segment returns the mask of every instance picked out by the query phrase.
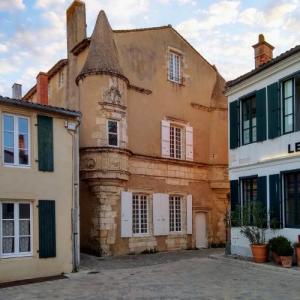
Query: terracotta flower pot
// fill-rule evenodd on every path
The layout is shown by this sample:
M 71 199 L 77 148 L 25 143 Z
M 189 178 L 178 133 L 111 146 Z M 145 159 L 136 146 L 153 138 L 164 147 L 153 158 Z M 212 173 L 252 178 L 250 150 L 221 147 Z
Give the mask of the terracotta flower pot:
M 292 256 L 280 256 L 282 264 L 283 267 L 286 268 L 291 268 L 292 266 Z
M 273 261 L 279 265 L 281 265 L 281 258 L 280 257 L 276 252 L 272 251 L 272 257 Z
M 251 245 L 252 255 L 253 253 L 253 258 L 256 263 L 263 263 L 267 262 L 268 254 L 268 249 L 267 245 Z
M 296 247 L 295 251 L 296 250 L 297 265 L 300 266 L 300 247 Z

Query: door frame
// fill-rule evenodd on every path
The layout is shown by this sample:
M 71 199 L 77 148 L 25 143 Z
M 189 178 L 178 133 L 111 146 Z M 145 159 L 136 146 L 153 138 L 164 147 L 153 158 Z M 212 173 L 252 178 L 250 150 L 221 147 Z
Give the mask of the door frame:
M 211 219 L 211 209 L 206 207 L 198 207 L 194 208 L 193 206 L 193 233 L 192 244 L 193 248 L 196 248 L 196 218 L 197 214 L 204 213 L 206 216 L 206 232 L 207 242 L 207 246 L 209 249 L 211 242 L 211 225 L 210 227 Z

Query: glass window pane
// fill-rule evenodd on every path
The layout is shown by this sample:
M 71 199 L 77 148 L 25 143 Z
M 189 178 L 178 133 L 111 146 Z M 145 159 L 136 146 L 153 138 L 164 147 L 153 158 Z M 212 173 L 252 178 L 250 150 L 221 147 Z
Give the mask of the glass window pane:
M 285 105 L 284 110 L 285 108 L 285 115 L 292 114 L 293 112 L 293 98 L 290 98 L 284 101 Z
M 289 132 L 293 131 L 293 115 L 288 115 L 290 116 L 286 116 L 284 120 L 285 124 L 284 122 L 285 126 L 285 132 Z
M 30 237 L 20 237 L 19 242 L 19 251 L 22 252 L 29 252 L 31 251 L 30 242 Z
M 14 117 L 12 116 L 4 115 L 3 119 L 4 121 L 4 131 L 14 131 Z
M 248 129 L 250 125 L 250 121 L 249 120 L 245 120 L 247 121 L 244 121 L 244 129 Z
M 18 145 L 20 150 L 21 149 L 28 149 L 28 135 L 26 134 L 19 134 Z
M 2 232 L 3 236 L 14 236 L 14 221 L 12 220 L 3 220 L 2 223 Z
M 117 133 L 117 122 L 115 121 L 109 121 L 108 124 L 108 129 L 109 133 Z
M 20 220 L 19 223 L 19 235 L 22 236 L 30 235 L 30 220 Z
M 28 151 L 26 150 L 19 150 L 19 164 L 22 165 L 28 165 L 29 161 L 28 160 Z
M 19 206 L 19 218 L 22 219 L 30 219 L 30 204 L 26 203 L 20 203 Z
M 293 94 L 293 80 L 291 79 L 289 80 L 284 82 L 284 98 L 291 97 Z
M 6 148 L 5 146 L 4 151 L 4 162 L 7 163 L 14 163 L 14 149 L 12 148 Z
M 3 203 L 2 206 L 2 218 L 5 219 L 14 219 L 14 204 L 12 203 Z
M 3 254 L 14 253 L 14 239 L 13 237 L 11 238 L 3 238 L 2 241 L 2 252 Z
M 4 147 L 13 148 L 14 148 L 14 133 L 12 132 L 4 132 Z
M 23 133 L 27 134 L 28 132 L 28 120 L 24 118 L 20 118 L 18 119 L 19 133 Z
M 243 135 L 243 142 L 244 144 L 248 144 L 250 141 L 250 130 L 248 129 L 246 130 L 244 130 Z
M 254 127 L 252 129 L 252 142 L 255 142 L 257 139 L 257 129 L 258 128 Z
M 109 134 L 109 145 L 116 146 L 118 145 L 117 135 L 115 134 Z

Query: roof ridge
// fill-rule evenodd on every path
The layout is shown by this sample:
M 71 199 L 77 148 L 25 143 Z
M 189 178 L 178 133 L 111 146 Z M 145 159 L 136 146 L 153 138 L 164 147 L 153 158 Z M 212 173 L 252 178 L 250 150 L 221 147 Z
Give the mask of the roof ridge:
M 114 29 L 113 32 L 116 33 L 134 32 L 142 31 L 153 30 L 158 30 L 162 29 L 173 28 L 171 24 L 167 24 L 169 25 L 158 26 L 146 27 L 137 28 L 127 29 Z
M 300 51 L 300 44 L 299 44 L 280 54 L 279 55 L 258 67 L 258 68 L 250 70 L 250 71 L 232 80 L 227 81 L 227 88 L 229 88 L 255 75 L 287 58 L 295 54 Z

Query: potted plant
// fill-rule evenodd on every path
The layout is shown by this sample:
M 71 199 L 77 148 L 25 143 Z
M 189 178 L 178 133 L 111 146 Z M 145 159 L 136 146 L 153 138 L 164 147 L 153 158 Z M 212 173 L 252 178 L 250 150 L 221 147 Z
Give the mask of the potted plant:
M 297 264 L 300 268 L 300 242 L 298 242 L 294 244 L 296 256 L 297 262 Z
M 278 236 L 269 240 L 268 245 L 269 245 L 269 249 L 271 252 L 273 261 L 280 265 L 281 264 L 281 260 L 279 255 L 278 254 L 278 248 L 280 244 L 288 242 L 288 240 L 283 236 Z
M 267 261 L 268 257 L 268 247 L 265 240 L 265 233 L 267 229 L 267 212 L 264 206 L 259 202 L 252 202 L 244 205 L 242 209 L 238 208 L 233 214 L 233 218 L 232 224 L 240 226 L 240 230 L 241 234 L 247 238 L 250 244 L 251 249 L 254 261 L 258 263 L 263 263 Z
M 290 242 L 288 241 L 286 242 L 280 243 L 278 246 L 277 253 L 280 257 L 281 261 L 283 267 L 288 268 L 290 268 L 292 265 L 292 258 L 294 250 Z

